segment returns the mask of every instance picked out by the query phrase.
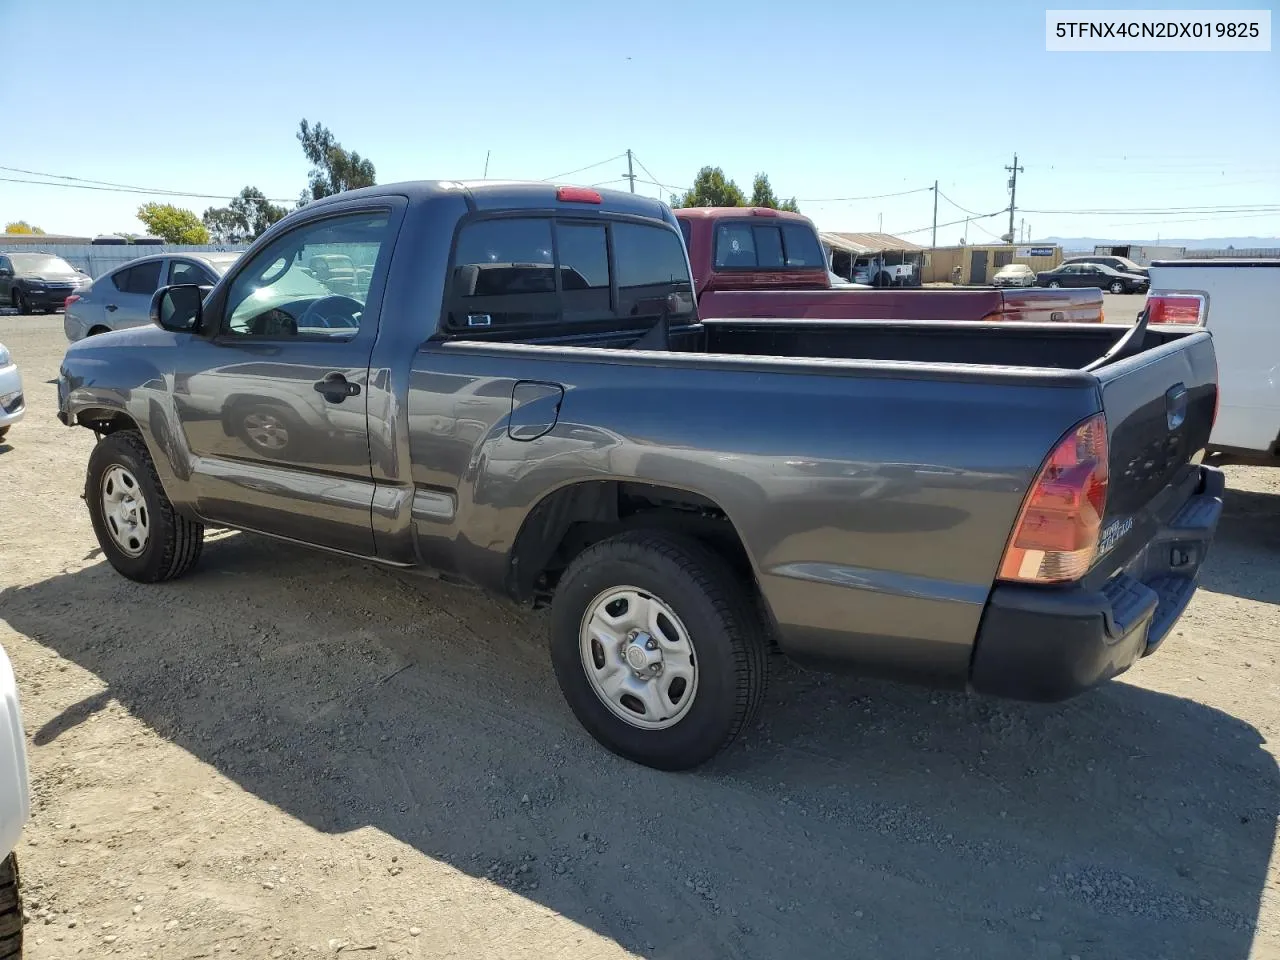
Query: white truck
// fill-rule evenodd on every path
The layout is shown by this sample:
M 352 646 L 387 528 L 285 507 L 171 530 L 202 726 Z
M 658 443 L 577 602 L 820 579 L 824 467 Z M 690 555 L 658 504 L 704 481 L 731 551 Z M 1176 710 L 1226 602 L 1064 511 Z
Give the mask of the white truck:
M 1280 464 L 1280 259 L 1187 259 L 1155 261 L 1150 268 L 1151 287 L 1148 299 L 1149 324 L 1203 325 L 1213 334 L 1218 366 L 1219 406 L 1208 449 L 1223 462 Z
M 22 956 L 23 917 L 16 857 L 14 853 L 20 834 L 30 815 L 29 784 L 24 735 L 16 682 L 11 665 L 4 650 L 0 647 L 0 960 L 17 960 Z

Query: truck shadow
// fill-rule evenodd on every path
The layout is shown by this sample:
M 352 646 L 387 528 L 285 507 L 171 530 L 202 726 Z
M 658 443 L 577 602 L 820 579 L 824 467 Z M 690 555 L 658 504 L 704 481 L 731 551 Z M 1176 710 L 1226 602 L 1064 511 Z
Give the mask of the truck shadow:
M 1257 729 L 1215 709 L 1120 682 L 1061 707 L 1034 707 L 781 668 L 760 724 L 739 745 L 704 770 L 678 775 L 658 773 L 609 756 L 583 733 L 559 698 L 541 639 L 545 619 L 465 589 L 349 563 L 236 534 L 210 542 L 199 570 L 182 582 L 151 588 L 125 582 L 103 563 L 0 595 L 7 622 L 100 677 L 108 690 L 68 707 L 34 731 L 35 750 L 75 731 L 111 700 L 240 786 L 318 830 L 337 834 L 370 825 L 467 874 L 485 877 L 645 957 L 934 957 L 1203 956 L 1223 960 L 1249 957 L 1280 811 L 1280 777 Z
M 1280 556 L 1280 495 L 1232 488 L 1227 491 L 1221 520 L 1209 558 L 1201 572 L 1201 587 L 1212 591 L 1273 604 L 1280 604 L 1280 581 L 1275 572 L 1276 561 Z

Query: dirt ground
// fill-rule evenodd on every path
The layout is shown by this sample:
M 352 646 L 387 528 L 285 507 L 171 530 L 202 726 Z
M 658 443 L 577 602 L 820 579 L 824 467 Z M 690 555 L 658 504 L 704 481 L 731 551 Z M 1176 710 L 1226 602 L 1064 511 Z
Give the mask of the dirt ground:
M 666 775 L 613 758 L 586 736 L 561 700 L 545 656 L 543 617 L 468 590 L 231 533 L 214 536 L 193 576 L 152 588 L 124 581 L 100 557 L 79 492 L 92 434 L 56 423 L 53 380 L 64 348 L 60 317 L 4 317 L 0 334 L 24 373 L 31 409 L 0 449 L 5 508 L 0 530 L 0 638 L 18 672 L 30 741 L 35 813 L 19 852 L 28 896 L 30 957 L 276 957 L 334 953 L 417 958 L 933 958 L 1268 958 L 1280 956 L 1280 883 L 1275 847 L 1280 791 L 1273 738 L 1280 734 L 1280 472 L 1230 467 L 1230 501 L 1198 596 L 1162 650 L 1121 680 L 1063 706 L 1036 707 L 784 668 L 746 741 L 697 773 Z

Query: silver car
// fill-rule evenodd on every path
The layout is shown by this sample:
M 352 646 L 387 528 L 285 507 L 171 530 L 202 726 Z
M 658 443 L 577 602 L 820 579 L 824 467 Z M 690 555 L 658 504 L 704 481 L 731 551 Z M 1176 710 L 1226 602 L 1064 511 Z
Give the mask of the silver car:
M 148 324 L 152 296 L 161 286 L 188 283 L 213 285 L 240 256 L 239 252 L 200 252 L 146 256 L 133 260 L 98 278 L 68 298 L 64 318 L 64 331 L 68 340 L 73 342 L 99 333 Z

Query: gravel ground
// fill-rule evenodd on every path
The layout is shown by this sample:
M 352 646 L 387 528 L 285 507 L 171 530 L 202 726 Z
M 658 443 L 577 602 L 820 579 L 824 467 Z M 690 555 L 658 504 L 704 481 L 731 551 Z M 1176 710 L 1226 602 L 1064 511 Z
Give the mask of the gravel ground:
M 55 422 L 53 380 L 64 346 L 57 317 L 0 318 L 0 336 L 24 370 L 31 411 L 0 448 L 0 469 L 10 505 L 0 528 L 0 641 L 16 662 L 30 738 L 36 814 L 19 850 L 28 891 L 30 957 L 275 957 L 359 951 L 368 957 L 709 958 L 1266 958 L 1280 956 L 1277 864 L 1273 860 L 1280 787 L 1271 737 L 1280 732 L 1276 640 L 1280 635 L 1280 471 L 1230 467 L 1230 502 L 1199 594 L 1165 647 L 1123 679 L 1063 706 L 1035 707 L 783 668 L 756 729 L 709 768 L 668 776 L 611 757 L 588 739 L 560 699 L 546 658 L 543 617 L 470 591 L 237 534 L 216 535 L 194 575 L 168 586 L 144 587 L 119 578 L 100 558 L 79 493 L 92 435 Z

